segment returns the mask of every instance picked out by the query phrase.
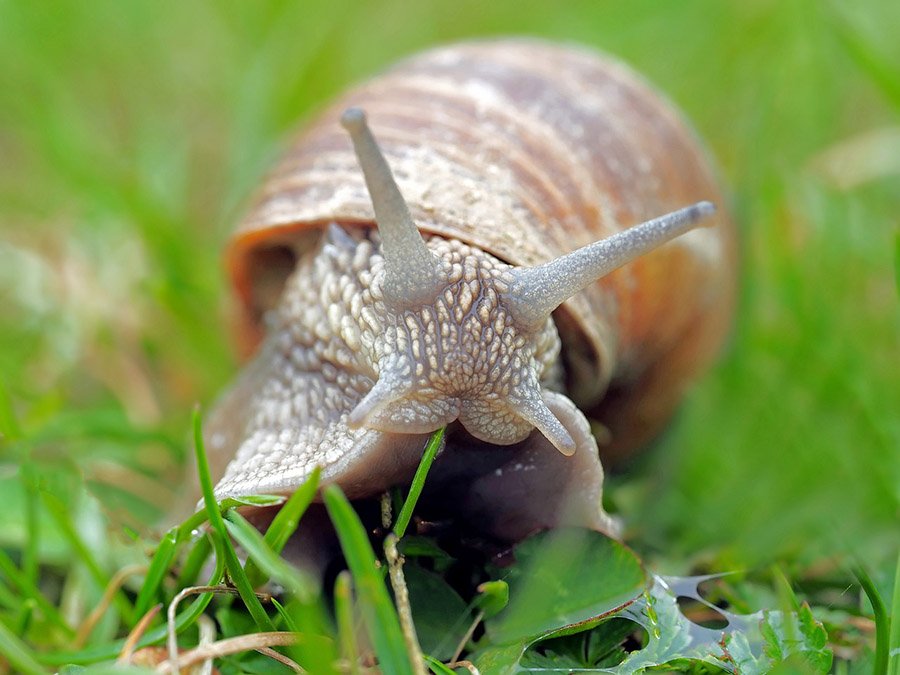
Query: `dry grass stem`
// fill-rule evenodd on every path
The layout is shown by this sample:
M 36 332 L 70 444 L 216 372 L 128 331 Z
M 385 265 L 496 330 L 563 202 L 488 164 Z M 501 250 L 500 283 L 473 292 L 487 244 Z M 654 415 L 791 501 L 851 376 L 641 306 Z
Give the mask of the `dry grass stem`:
M 847 619 L 848 624 L 864 633 L 870 634 L 874 634 L 876 629 L 876 624 L 874 620 L 870 618 L 861 616 L 852 616 Z
M 280 653 L 269 647 L 256 648 L 256 651 L 277 661 L 290 668 L 295 672 L 300 673 L 306 673 L 307 671 L 294 661 L 288 657 Z
M 299 636 L 292 632 L 263 632 L 223 639 L 209 644 L 201 645 L 176 657 L 165 661 L 157 667 L 157 673 L 174 673 L 204 661 L 246 651 L 279 646 L 291 646 L 298 642 Z
M 128 577 L 147 572 L 147 565 L 129 565 L 119 570 L 109 582 L 99 602 L 82 623 L 73 641 L 73 647 L 77 649 L 82 647 L 98 622 L 102 619 L 120 588 Z
M 150 608 L 140 619 L 128 635 L 117 660 L 118 663 L 127 665 L 131 663 L 131 659 L 138 643 L 155 616 L 159 613 L 162 608 L 162 602 Z
M 198 644 L 201 647 L 215 643 L 217 633 L 215 622 L 208 616 L 204 614 L 198 618 L 199 635 Z M 213 660 L 210 658 L 203 662 L 198 675 L 212 675 L 213 671 Z
M 218 593 L 237 594 L 237 590 L 232 587 L 224 585 L 217 585 L 213 586 L 197 586 L 185 588 L 174 597 L 167 610 L 167 645 L 169 656 L 169 660 L 173 662 L 178 660 L 178 649 L 175 625 L 176 613 L 179 603 L 185 598 L 189 596 L 205 593 Z
M 381 508 L 381 522 L 382 526 L 385 530 L 389 530 L 392 525 L 392 508 L 390 492 L 384 492 L 381 496 L 380 504 Z
M 480 610 L 476 617 L 460 641 L 450 661 L 452 663 L 456 663 L 468 643 L 471 639 L 478 625 L 480 624 L 484 617 L 484 612 Z
M 386 537 L 384 545 L 391 583 L 394 591 L 400 625 L 415 675 L 427 675 L 424 659 L 416 634 L 409 597 L 408 591 L 402 569 L 403 559 L 399 554 L 397 548 L 397 536 L 390 534 Z

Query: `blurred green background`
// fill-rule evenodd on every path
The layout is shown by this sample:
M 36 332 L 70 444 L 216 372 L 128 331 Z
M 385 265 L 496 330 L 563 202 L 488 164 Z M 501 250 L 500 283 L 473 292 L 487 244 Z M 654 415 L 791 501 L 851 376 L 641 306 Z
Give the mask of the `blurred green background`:
M 627 522 L 630 541 L 661 569 L 682 569 L 697 561 L 719 568 L 775 562 L 822 569 L 853 555 L 881 570 L 894 563 L 900 537 L 900 328 L 896 274 L 900 204 L 900 4 L 891 0 L 851 3 L 804 1 L 610 2 L 430 1 L 180 2 L 99 0 L 38 3 L 0 1 L 0 285 L 0 473 L 0 545 L 21 546 L 29 526 L 43 529 L 41 556 L 55 556 L 53 527 L 27 488 L 40 483 L 66 499 L 75 513 L 106 513 L 134 528 L 150 521 L 177 493 L 192 405 L 212 400 L 236 369 L 228 326 L 229 296 L 219 255 L 252 190 L 296 127 L 342 89 L 404 55 L 437 43 L 478 36 L 528 34 L 592 45 L 629 61 L 684 109 L 719 161 L 743 233 L 742 296 L 734 337 L 718 368 L 697 385 L 671 430 L 629 474 L 612 478 L 611 497 Z

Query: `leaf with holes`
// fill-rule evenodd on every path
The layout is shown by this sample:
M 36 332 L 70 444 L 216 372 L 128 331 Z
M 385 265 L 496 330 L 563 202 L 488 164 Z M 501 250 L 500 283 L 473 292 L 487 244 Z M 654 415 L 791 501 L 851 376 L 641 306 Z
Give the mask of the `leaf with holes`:
M 644 648 L 629 655 L 613 672 L 629 675 L 642 669 L 680 662 L 704 662 L 741 675 L 761 675 L 769 672 L 780 663 L 803 664 L 803 672 L 824 673 L 830 668 L 832 656 L 826 645 L 827 637 L 821 624 L 815 620 L 808 606 L 803 604 L 797 612 L 763 611 L 745 615 L 735 614 L 712 605 L 700 595 L 697 586 L 711 577 L 677 578 L 656 577 L 646 596 L 646 602 L 630 606 L 623 614 L 641 624 L 647 630 L 648 640 Z M 720 616 L 726 625 L 720 628 L 708 628 L 693 622 L 679 608 L 678 599 L 684 597 L 695 600 Z

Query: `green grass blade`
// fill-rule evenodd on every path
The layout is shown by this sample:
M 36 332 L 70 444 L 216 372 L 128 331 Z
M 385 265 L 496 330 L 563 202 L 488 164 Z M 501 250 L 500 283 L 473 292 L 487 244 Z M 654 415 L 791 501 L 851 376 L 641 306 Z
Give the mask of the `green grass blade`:
M 285 502 L 285 497 L 278 495 L 252 495 L 239 498 L 227 498 L 218 502 L 220 512 L 243 506 L 276 506 Z M 204 508 L 188 517 L 179 527 L 179 539 L 188 539 L 193 532 L 205 524 L 209 519 L 208 511 Z
M 308 672 L 326 675 L 338 675 L 337 662 L 334 640 L 322 630 L 323 623 L 319 605 L 308 606 L 293 599 L 286 607 L 273 598 L 272 602 L 284 623 L 286 630 L 302 635 L 302 639 L 288 649 L 290 656 Z
M 350 675 L 359 675 L 359 652 L 356 641 L 356 632 L 354 628 L 352 609 L 352 579 L 350 573 L 344 570 L 337 577 L 335 584 L 334 599 L 335 613 L 337 624 L 338 640 L 340 645 L 342 658 L 347 662 Z
M 898 233 L 895 238 L 894 251 L 895 285 L 899 296 L 900 294 L 900 233 Z
M 339 671 L 337 667 L 337 654 L 334 641 L 324 628 L 325 621 L 319 604 L 305 605 L 294 599 L 285 606 L 273 598 L 272 602 L 284 623 L 285 629 L 303 636 L 296 644 L 289 647 L 289 655 L 308 672 L 326 675 L 338 675 Z
M 26 599 L 20 606 L 18 615 L 15 620 L 15 630 L 16 634 L 22 636 L 26 635 L 30 627 L 36 607 L 36 602 L 32 599 Z
M 19 474 L 25 497 L 24 509 L 26 538 L 22 553 L 21 568 L 24 575 L 33 584 L 38 584 L 38 546 L 40 531 L 38 512 L 39 497 L 37 476 L 32 462 L 28 445 L 19 448 Z M 12 399 L 3 381 L 0 379 L 0 441 L 14 442 L 22 439 L 22 430 L 16 414 Z
M 39 608 L 46 619 L 62 630 L 68 637 L 73 637 L 76 633 L 65 621 L 59 611 L 43 594 L 38 587 L 21 572 L 6 552 L 0 549 L 0 573 L 6 576 L 9 582 L 14 585 L 25 598 L 33 600 Z
M 36 659 L 22 640 L 10 631 L 6 625 L 0 622 L 0 654 L 13 666 L 15 671 L 24 675 L 46 675 L 46 669 Z
M 43 663 L 56 666 L 66 664 L 87 664 L 114 659 L 121 651 L 126 639 L 120 639 L 113 642 L 88 648 L 74 652 L 51 652 L 38 654 L 38 659 Z M 180 633 L 195 622 L 213 599 L 213 593 L 205 593 L 197 596 L 187 609 L 178 614 L 175 623 L 176 633 Z M 167 637 L 167 625 L 161 625 L 147 632 L 138 643 L 138 648 L 161 642 Z M 216 555 L 215 560 L 215 567 L 206 585 L 217 585 L 224 576 L 224 555 Z M 215 538 L 215 547 L 217 551 L 222 547 L 214 532 L 211 537 Z
M 12 441 L 21 438 L 21 431 L 12 401 L 12 399 L 3 381 L 0 379 L 0 440 Z
M 451 669 L 435 658 L 425 654 L 424 658 L 431 671 L 436 675 L 455 675 L 455 671 Z
M 348 500 L 336 485 L 330 485 L 323 491 L 324 501 L 330 517 L 336 529 L 342 549 L 352 575 L 364 621 L 378 657 L 380 666 L 384 672 L 400 675 L 413 673 L 396 610 L 392 604 L 363 525 Z
M 47 509 L 59 529 L 78 558 L 83 562 L 89 573 L 101 590 L 107 588 L 110 582 L 110 577 L 106 574 L 85 543 L 78 532 L 70 516 L 70 510 L 59 497 L 45 490 L 41 490 L 40 494 Z M 113 595 L 113 603 L 126 624 L 133 625 L 133 608 L 125 595 L 120 589 Z
M 268 547 L 263 535 L 241 515 L 234 510 L 226 514 L 225 526 L 234 539 L 242 546 L 264 575 L 273 579 L 283 585 L 305 603 L 309 603 L 315 600 L 317 593 L 314 582 L 298 569 L 293 567 L 283 560 L 278 554 Z
M 889 659 L 888 666 L 888 675 L 900 675 L 900 555 L 898 555 L 897 565 L 895 575 L 890 622 L 890 630 L 888 648 Z
M 303 515 L 313 499 L 318 488 L 321 470 L 317 465 L 307 480 L 295 491 L 276 515 L 267 529 L 264 538 L 266 547 L 279 556 L 290 537 L 296 530 Z M 252 558 L 246 564 L 245 571 L 253 586 L 257 587 L 268 580 Z
M 876 42 L 865 35 L 852 14 L 845 11 L 837 11 L 833 24 L 847 52 L 863 74 L 868 76 L 891 102 L 895 108 L 900 108 L 900 78 L 894 61 L 890 55 L 884 53 L 876 47 Z M 831 6 L 836 9 L 841 6 L 836 3 Z
M 860 566 L 853 571 L 855 575 L 872 606 L 876 628 L 876 637 L 875 658 L 873 668 L 874 675 L 885 675 L 888 671 L 889 647 L 889 618 L 883 601 L 877 589 L 865 569 Z
M 299 629 L 293 619 L 293 618 L 284 606 L 277 599 L 273 597 L 271 601 L 284 625 L 283 627 L 276 625 L 279 630 L 285 630 L 297 633 Z
M 410 521 L 416 504 L 421 493 L 429 470 L 438 451 L 443 445 L 445 429 L 441 428 L 432 435 L 426 445 L 423 455 L 410 486 L 409 492 L 395 524 L 394 532 L 398 539 L 403 537 Z
M 185 558 L 178 576 L 177 585 L 180 589 L 195 584 L 208 558 L 212 551 L 212 544 L 209 536 L 206 534 L 197 539 L 195 544 Z
M 115 641 L 73 652 L 62 651 L 41 653 L 37 657 L 41 663 L 54 666 L 67 664 L 84 665 L 114 659 L 121 652 L 125 639 L 120 639 Z M 213 593 L 205 593 L 197 597 L 176 619 L 176 632 L 180 633 L 195 622 L 204 611 L 213 597 Z M 138 643 L 138 648 L 161 642 L 167 637 L 166 625 L 160 625 L 147 632 Z
M 266 632 L 274 632 L 275 628 L 256 595 L 238 559 L 229 537 L 219 505 L 215 499 L 208 463 L 203 443 L 201 417 L 198 409 L 195 409 L 193 417 L 193 428 L 198 475 L 205 505 L 211 527 L 218 533 L 221 539 L 225 567 L 240 596 L 260 630 Z
M 143 617 L 157 597 L 159 590 L 176 554 L 179 547 L 178 534 L 178 528 L 172 528 L 164 536 L 160 542 L 153 556 L 143 584 L 138 594 L 133 612 L 136 617 Z
M 22 599 L 17 596 L 4 582 L 3 579 L 0 579 L 0 606 L 9 610 L 14 610 L 19 608 L 22 603 Z M 36 601 L 35 604 L 37 606 Z
M 39 556 L 38 552 L 40 535 L 41 530 L 38 509 L 40 498 L 35 467 L 32 463 L 30 458 L 27 454 L 22 459 L 20 465 L 20 475 L 25 497 L 25 519 L 27 536 L 22 554 L 22 571 L 34 583 L 38 583 L 38 576 Z
M 264 535 L 266 543 L 275 553 L 280 554 L 288 540 L 297 528 L 299 521 L 314 498 L 319 485 L 321 468 L 317 465 L 308 478 L 291 496 L 275 517 Z

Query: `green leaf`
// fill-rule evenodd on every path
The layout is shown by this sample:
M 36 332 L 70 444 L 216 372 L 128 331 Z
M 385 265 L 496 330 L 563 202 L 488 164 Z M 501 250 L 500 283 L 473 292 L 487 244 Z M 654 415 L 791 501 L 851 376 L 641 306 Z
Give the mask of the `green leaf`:
M 616 618 L 603 622 L 593 629 L 584 633 L 563 636 L 541 644 L 541 649 L 561 657 L 568 654 L 574 667 L 589 668 L 609 668 L 622 662 L 627 654 L 622 645 L 629 636 L 636 632 L 642 632 L 640 626 L 630 619 Z M 527 662 L 527 657 L 534 652 L 529 651 L 523 663 Z
M 829 673 L 832 661 L 831 653 L 825 647 L 827 637 L 823 628 L 814 620 L 808 606 L 800 605 L 797 613 L 786 614 L 780 611 L 765 611 L 757 626 L 758 633 L 752 629 L 736 631 L 727 635 L 724 643 L 725 647 L 723 660 L 730 660 L 741 675 L 761 675 L 786 667 L 790 669 L 784 672 Z M 762 650 L 757 646 L 760 636 L 763 642 Z
M 630 653 L 616 669 L 616 673 L 631 673 L 643 669 L 684 662 L 700 662 L 733 669 L 742 675 L 762 675 L 781 663 L 802 664 L 803 671 L 827 672 L 832 660 L 823 626 L 814 620 L 808 606 L 800 605 L 797 612 L 766 611 L 745 615 L 737 615 L 711 605 L 700 595 L 696 586 L 710 577 L 680 578 L 666 578 L 656 577 L 643 602 L 628 608 L 623 615 L 642 625 L 647 633 L 647 643 L 642 650 Z M 719 613 L 729 624 L 723 629 L 706 628 L 694 623 L 679 610 L 678 597 L 690 597 Z
M 453 656 L 455 649 L 464 636 L 472 621 L 472 614 L 466 602 L 449 585 L 441 576 L 413 564 L 408 564 L 403 568 L 417 636 L 423 651 L 439 659 L 446 660 Z
M 543 639 L 587 630 L 641 598 L 646 582 L 644 570 L 634 553 L 618 542 L 594 531 L 571 528 L 542 533 L 523 541 L 515 550 L 515 562 L 504 579 L 508 584 L 509 605 L 485 623 L 489 645 L 476 653 L 476 664 L 482 672 L 499 673 L 516 673 L 528 647 Z
M 508 605 L 509 601 L 509 586 L 507 582 L 502 580 L 484 582 L 478 586 L 479 595 L 475 599 L 476 606 L 483 612 L 486 618 L 491 618 L 496 615 Z
M 528 642 L 523 642 L 505 645 L 491 646 L 479 650 L 474 657 L 476 665 L 480 672 L 495 675 L 510 675 L 521 672 L 520 663 L 528 646 Z
M 496 621 L 488 621 L 488 637 L 493 643 L 481 648 L 474 657 L 482 672 L 501 673 L 531 672 L 529 668 L 545 671 L 569 672 L 574 668 L 588 668 L 626 675 L 652 668 L 698 664 L 707 664 L 747 675 L 761 675 L 776 667 L 794 667 L 810 673 L 827 673 L 832 661 L 825 631 L 806 604 L 799 605 L 796 612 L 769 611 L 738 615 L 712 605 L 699 594 L 698 585 L 711 577 L 675 578 L 653 577 L 652 584 L 637 598 L 592 620 L 560 620 L 558 610 L 551 610 L 547 624 L 560 626 L 531 637 L 497 645 Z M 692 622 L 680 609 L 678 601 L 682 597 L 693 599 L 720 614 L 725 623 L 725 628 L 707 628 Z M 625 656 L 619 646 L 621 639 L 635 629 L 635 623 L 647 632 L 644 647 Z M 533 584 L 553 584 L 552 578 L 539 569 L 535 574 L 523 565 L 517 549 L 516 567 L 528 570 L 527 580 Z M 510 577 L 510 609 L 497 616 L 499 621 L 521 601 L 515 574 Z M 585 584 L 591 577 L 591 570 L 585 569 L 578 577 L 577 591 L 592 593 L 595 584 Z M 568 595 L 553 590 L 561 604 L 567 604 Z M 602 576 L 606 568 L 597 566 L 596 570 Z M 554 564 L 547 569 L 564 570 Z M 589 631 L 580 638 L 578 631 Z M 528 619 L 537 625 L 536 616 Z
M 592 530 L 563 529 L 540 534 L 525 541 L 515 549 L 516 561 L 504 579 L 509 585 L 509 606 L 485 624 L 492 644 L 507 644 L 515 642 L 529 642 L 564 631 L 572 632 L 589 627 L 640 597 L 646 583 L 644 571 L 636 556 L 620 543 Z
M 522 666 L 528 668 L 540 668 L 544 670 L 575 670 L 608 669 L 620 663 L 625 658 L 626 653 L 622 646 L 627 637 L 640 628 L 637 624 L 629 620 L 617 618 L 603 622 L 592 630 L 564 636 L 541 642 L 538 649 L 527 651 L 521 662 Z
M 413 670 L 407 652 L 397 613 L 391 602 L 364 527 L 347 499 L 336 485 L 329 485 L 323 492 L 324 501 L 330 517 L 336 529 L 344 555 L 352 574 L 364 623 L 371 638 L 382 669 L 386 672 L 399 675 L 412 674 Z
M 431 538 L 421 536 L 411 535 L 405 537 L 398 542 L 398 551 L 406 558 L 429 558 L 433 560 L 435 568 L 441 569 L 454 562 L 454 558 L 434 542 Z

